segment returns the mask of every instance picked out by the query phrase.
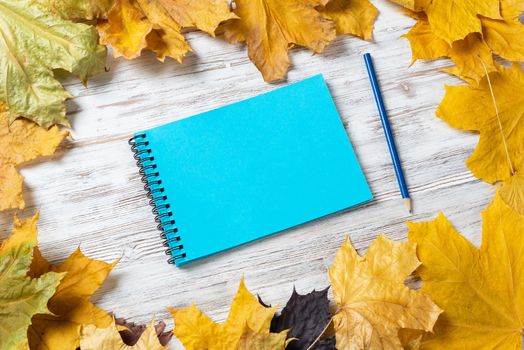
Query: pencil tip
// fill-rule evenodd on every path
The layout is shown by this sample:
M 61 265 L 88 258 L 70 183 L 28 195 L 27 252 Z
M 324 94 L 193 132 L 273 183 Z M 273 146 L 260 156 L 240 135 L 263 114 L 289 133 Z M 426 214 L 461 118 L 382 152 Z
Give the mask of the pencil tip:
M 410 214 L 412 214 L 413 213 L 412 208 L 412 202 L 410 198 L 404 198 L 404 202 L 406 205 Z

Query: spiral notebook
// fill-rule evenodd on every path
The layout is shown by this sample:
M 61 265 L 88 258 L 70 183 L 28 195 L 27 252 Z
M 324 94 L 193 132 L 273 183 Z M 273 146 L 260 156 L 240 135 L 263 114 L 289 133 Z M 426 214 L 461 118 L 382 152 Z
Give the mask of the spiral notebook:
M 323 77 L 319 75 L 249 99 L 135 134 L 130 141 L 165 246 L 170 262 L 179 266 L 368 201 L 372 196 Z

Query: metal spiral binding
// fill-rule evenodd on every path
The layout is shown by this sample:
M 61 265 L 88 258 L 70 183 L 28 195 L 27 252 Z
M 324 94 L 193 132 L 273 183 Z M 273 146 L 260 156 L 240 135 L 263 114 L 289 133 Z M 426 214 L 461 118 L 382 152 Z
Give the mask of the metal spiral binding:
M 129 140 L 129 143 L 138 167 L 141 180 L 144 184 L 144 188 L 154 215 L 154 219 L 157 224 L 157 229 L 161 232 L 160 236 L 163 241 L 163 246 L 167 248 L 165 253 L 170 256 L 167 263 L 176 264 L 177 260 L 185 258 L 186 254 L 183 251 L 183 244 L 180 243 L 181 238 L 175 225 L 175 221 L 173 218 L 173 214 L 161 180 L 159 172 L 156 170 L 157 166 L 154 161 L 155 159 L 149 146 L 146 134 L 137 134 Z

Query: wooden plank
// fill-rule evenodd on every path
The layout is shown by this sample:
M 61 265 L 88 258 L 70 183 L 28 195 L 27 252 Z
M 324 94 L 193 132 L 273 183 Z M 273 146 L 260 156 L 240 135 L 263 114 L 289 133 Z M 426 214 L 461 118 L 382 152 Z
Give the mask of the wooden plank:
M 21 171 L 26 178 L 24 192 L 28 207 L 21 213 L 26 216 L 41 208 L 40 245 L 44 255 L 54 262 L 62 261 L 79 245 L 88 256 L 109 261 L 122 256 L 121 261 L 93 299 L 100 306 L 137 322 L 147 322 L 154 316 L 171 324 L 166 306 L 182 307 L 194 302 L 217 321 L 224 320 L 240 278 L 244 273 L 248 287 L 269 303 L 284 305 L 294 286 L 302 293 L 328 286 L 327 269 L 346 234 L 350 234 L 355 245 L 362 253 L 379 232 L 398 240 L 406 238 L 405 220 L 431 220 L 442 209 L 458 229 L 476 244 L 480 242 L 480 212 L 490 201 L 492 194 L 490 186 L 473 178 L 463 163 L 479 140 L 477 135 L 455 131 L 433 115 L 444 93 L 444 84 L 459 84 L 458 80 L 438 70 L 449 65 L 448 61 L 417 63 L 410 68 L 410 50 L 407 40 L 399 38 L 414 22 L 399 12 L 399 8 L 383 0 L 376 3 L 381 13 L 376 24 L 373 44 L 350 37 L 339 38 L 320 56 L 301 49 L 291 51 L 292 65 L 286 84 L 319 73 L 324 74 L 375 197 L 374 201 L 364 206 L 319 220 L 180 269 L 168 265 L 127 142 L 133 132 L 159 125 L 268 91 L 284 84 L 266 84 L 249 59 L 244 47 L 230 45 L 199 32 L 191 32 L 186 35 L 196 54 L 189 55 L 182 66 L 172 60 L 160 65 L 151 54 L 132 61 L 108 59 L 110 72 L 94 77 L 86 88 L 75 79 L 66 79 L 65 86 L 76 98 L 67 104 L 74 131 L 74 141 L 67 141 L 51 159 L 35 161 Z M 409 216 L 402 204 L 361 55 L 369 50 L 373 55 L 415 206 L 415 215 Z M 12 211 L 0 214 L 1 237 L 5 237 L 11 224 Z M 171 348 L 181 348 L 174 341 Z

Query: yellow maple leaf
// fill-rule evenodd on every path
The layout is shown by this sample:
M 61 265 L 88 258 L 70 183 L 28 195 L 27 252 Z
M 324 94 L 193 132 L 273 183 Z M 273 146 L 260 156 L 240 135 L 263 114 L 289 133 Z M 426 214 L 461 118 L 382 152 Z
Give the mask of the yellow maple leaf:
M 474 22 L 481 25 L 477 29 L 451 41 L 441 36 L 435 31 L 434 24 L 428 19 L 429 13 L 423 12 L 434 6 L 443 7 L 444 1 L 418 1 L 390 0 L 403 6 L 409 10 L 402 11 L 418 21 L 415 25 L 405 36 L 411 43 L 413 61 L 420 59 L 435 59 L 441 57 L 450 57 L 458 67 L 445 70 L 471 83 L 477 83 L 485 74 L 483 68 L 478 61 L 477 56 L 480 55 L 486 65 L 489 72 L 496 71 L 492 56 L 492 52 L 510 61 L 524 61 L 524 25 L 520 22 L 518 17 L 524 10 L 524 3 L 520 0 L 498 0 L 494 2 L 484 0 L 472 3 L 463 2 L 465 7 L 472 9 L 478 5 L 487 9 L 492 8 L 495 12 L 495 3 L 500 2 L 500 16 L 490 18 L 482 16 L 475 17 Z M 454 6 L 455 16 L 449 16 L 444 25 L 450 30 L 463 28 L 463 14 L 461 8 L 454 5 L 455 1 L 450 1 L 446 6 Z M 413 11 L 415 7 L 417 12 Z
M 246 324 L 244 330 L 244 331 L 239 341 L 237 348 L 241 350 L 285 350 L 287 343 L 286 339 L 288 331 L 283 331 L 279 333 L 270 333 L 268 329 L 267 332 L 261 333 L 253 332 Z
M 503 200 L 507 204 L 521 215 L 524 215 L 524 175 L 517 172 L 516 174 L 498 185 L 498 192 Z M 522 165 L 519 169 L 523 169 Z
M 492 52 L 479 33 L 472 33 L 467 35 L 465 39 L 455 41 L 450 45 L 444 40 L 436 36 L 432 31 L 426 15 L 422 12 L 403 11 L 413 18 L 417 19 L 417 22 L 407 34 L 403 35 L 409 40 L 412 52 L 412 63 L 420 59 L 429 59 L 431 60 L 443 57 L 449 58 L 454 62 L 456 66 L 451 68 L 443 69 L 443 71 L 453 74 L 470 83 L 478 84 L 485 75 L 485 71 L 480 63 L 478 56 L 484 61 L 488 72 L 496 71 L 496 67 L 492 57 Z
M 116 0 L 114 5 L 107 14 L 107 20 L 98 24 L 98 29 L 100 33 L 100 42 L 105 45 L 111 45 L 113 49 L 113 56 L 117 58 L 122 56 L 128 59 L 132 59 L 138 57 L 147 45 L 146 37 L 153 30 L 153 24 L 149 21 L 140 8 L 136 7 L 132 0 Z M 179 25 L 175 28 L 179 31 Z
M 485 71 L 479 59 L 480 58 L 484 64 L 488 73 L 495 72 L 497 68 L 492 56 L 491 50 L 486 44 L 479 33 L 470 33 L 465 39 L 456 41 L 452 44 L 449 56 L 456 66 L 451 68 L 447 68 L 442 70 L 459 77 L 471 84 L 478 84 L 485 75 Z
M 22 196 L 22 186 L 23 178 L 18 172 L 16 167 L 26 162 L 41 156 L 48 156 L 53 154 L 58 146 L 68 134 L 68 132 L 60 129 L 56 126 L 46 129 L 26 119 L 21 118 L 16 120 L 10 124 L 8 116 L 3 105 L 0 103 L 0 211 L 13 208 L 22 209 L 26 206 Z
M 99 288 L 118 261 L 111 264 L 88 258 L 78 249 L 62 263 L 57 265 L 51 265 L 41 255 L 37 247 L 34 254 L 29 276 L 37 277 L 50 271 L 66 274 L 57 289 L 56 294 L 49 300 L 48 307 L 53 314 L 40 314 L 33 316 L 32 323 L 28 330 L 29 342 L 32 350 L 43 350 L 52 349 L 61 350 L 76 349 L 79 345 L 81 324 L 91 324 L 97 327 L 108 327 L 112 321 L 112 317 L 89 301 L 90 296 Z
M 316 53 L 322 52 L 328 43 L 336 37 L 336 26 L 334 22 L 321 14 L 315 7 L 326 5 L 327 0 L 263 0 L 259 1 L 241 0 L 236 0 L 235 14 L 241 17 L 226 22 L 223 28 L 226 39 L 231 43 L 246 42 L 248 50 L 248 56 L 262 74 L 265 81 L 273 81 L 285 78 L 289 65 L 288 51 L 290 46 L 294 44 L 309 48 Z
M 196 27 L 214 36 L 214 31 L 221 22 L 236 17 L 230 10 L 226 0 L 198 0 L 194 1 L 176 0 L 117 0 L 107 14 L 107 20 L 101 21 L 98 25 L 101 43 L 112 46 L 115 58 L 122 56 L 128 59 L 139 57 L 143 49 L 148 49 L 156 53 L 158 59 L 163 62 L 166 57 L 171 57 L 180 62 L 187 52 L 192 51 L 181 32 L 181 27 Z
M 429 6 L 431 0 L 389 0 L 392 2 L 402 6 L 407 9 L 409 10 L 416 11 L 422 11 Z
M 182 27 L 195 27 L 213 36 L 215 35 L 215 30 L 221 22 L 237 17 L 230 9 L 226 0 L 195 0 L 191 1 L 183 0 L 157 0 L 159 4 L 163 6 L 171 17 Z
M 498 72 L 491 75 L 491 82 L 499 114 L 498 119 L 487 79 L 483 79 L 478 87 L 470 86 L 446 86 L 446 94 L 436 112 L 437 116 L 444 120 L 451 126 L 459 129 L 476 131 L 480 133 L 480 141 L 472 154 L 465 163 L 475 176 L 489 183 L 494 183 L 500 181 L 508 181 L 523 169 L 516 168 L 524 163 L 524 73 L 517 63 L 510 68 L 501 67 Z M 513 185 L 522 185 L 522 181 L 515 181 Z M 505 143 L 503 138 L 501 129 L 505 136 Z M 503 198 L 508 198 L 506 193 Z
M 402 6 L 403 7 L 414 11 L 416 10 L 415 5 L 415 0 L 389 0 L 392 2 Z
M 175 325 L 174 334 L 183 344 L 187 350 L 195 349 L 196 350 L 207 349 L 211 338 L 214 336 L 216 325 L 209 317 L 203 314 L 194 304 L 182 310 L 169 309 L 175 321 Z
M 321 6 L 318 8 L 321 13 L 335 21 L 337 34 L 346 34 L 358 36 L 366 40 L 371 40 L 375 20 L 378 14 L 377 8 L 367 0 L 330 0 L 325 6 Z
M 519 21 L 519 16 L 521 16 L 524 11 L 524 2 L 521 1 L 523 0 L 500 0 L 502 17 L 506 20 L 511 21 Z
M 481 18 L 483 30 L 483 37 L 489 47 L 498 55 L 510 61 L 524 61 L 524 25 L 520 22 L 518 17 L 524 10 L 524 2 L 520 0 L 500 0 L 502 20 L 498 20 L 487 18 Z
M 419 7 L 425 11 L 428 17 L 432 32 L 438 37 L 444 40 L 449 44 L 455 41 L 463 39 L 470 33 L 482 33 L 482 24 L 479 16 L 494 19 L 502 19 L 500 12 L 500 0 L 478 0 L 474 1 L 454 0 L 428 0 L 423 3 Z
M 282 339 L 274 335 L 269 335 L 269 328 L 276 309 L 275 307 L 268 308 L 261 305 L 257 298 L 248 291 L 242 278 L 239 288 L 232 302 L 227 320 L 221 324 L 215 323 L 205 315 L 194 305 L 181 310 L 170 309 L 175 322 L 174 334 L 182 343 L 187 350 L 200 350 L 205 349 L 214 350 L 237 349 L 242 337 L 246 332 L 246 326 L 251 332 L 259 334 L 260 338 L 264 338 L 264 341 L 271 339 Z M 251 342 L 252 341 L 254 336 L 249 336 Z M 243 339 L 245 343 L 248 339 Z
M 127 345 L 123 342 L 116 325 L 113 321 L 109 328 L 99 328 L 94 325 L 83 325 L 80 342 L 80 348 L 83 350 L 162 350 L 167 349 L 167 346 L 162 346 L 156 333 L 154 321 L 152 321 L 142 334 L 135 345 Z
M 524 268 L 522 262 L 524 258 L 524 218 L 507 206 L 497 194 L 494 200 L 483 212 L 482 244 L 479 250 L 456 231 L 442 213 L 433 222 L 409 223 L 409 240 L 416 243 L 422 265 L 417 272 L 423 280 L 422 292 L 428 293 L 435 302 L 445 310 L 435 326 L 434 335 L 426 335 L 422 343 L 421 349 L 522 349 L 522 338 L 524 314 Z
M 329 273 L 334 299 L 339 308 L 333 319 L 336 335 L 337 349 L 402 349 L 398 330 L 405 329 L 431 331 L 433 326 L 442 310 L 434 304 L 428 296 L 406 287 L 403 282 L 420 264 L 416 256 L 416 245 L 409 242 L 394 242 L 381 235 L 370 246 L 365 256 L 360 256 L 347 238 L 337 253 Z

